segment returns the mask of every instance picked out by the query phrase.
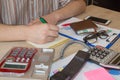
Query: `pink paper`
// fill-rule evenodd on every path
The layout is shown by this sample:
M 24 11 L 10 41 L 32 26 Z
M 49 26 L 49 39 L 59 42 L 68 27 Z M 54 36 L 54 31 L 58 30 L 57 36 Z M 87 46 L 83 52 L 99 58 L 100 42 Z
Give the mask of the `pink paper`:
M 99 69 L 92 70 L 84 73 L 85 77 L 86 75 L 87 80 L 116 80 L 103 68 L 97 68 Z

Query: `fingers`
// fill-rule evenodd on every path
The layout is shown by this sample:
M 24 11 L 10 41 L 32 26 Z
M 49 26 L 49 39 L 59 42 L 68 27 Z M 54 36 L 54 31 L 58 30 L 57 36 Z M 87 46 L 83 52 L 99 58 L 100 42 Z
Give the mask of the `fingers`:
M 55 37 L 48 36 L 47 38 L 47 42 L 51 42 L 55 40 L 57 38 Z
M 59 32 L 59 28 L 57 26 L 51 25 L 49 27 L 48 38 L 49 36 L 52 40 L 52 38 L 56 38 L 60 35 L 58 34 Z
M 42 44 L 54 41 L 58 36 L 59 36 L 58 31 L 53 30 L 55 31 L 51 30 L 50 30 L 42 37 L 41 37 L 40 41 L 37 42 L 40 44 Z
M 53 29 L 53 31 L 57 31 L 58 32 L 59 31 L 59 27 L 58 27 L 55 25 L 48 24 L 49 29 L 52 31 Z
M 59 34 L 58 35 L 58 31 L 56 31 L 50 30 L 48 33 L 48 37 L 52 37 L 57 38 Z
M 53 41 L 56 40 L 56 37 L 51 36 L 48 36 L 44 37 L 45 38 L 38 40 L 40 41 L 35 41 L 35 43 L 42 44 L 48 43 Z
M 48 32 L 46 32 L 45 42 L 46 41 L 45 43 L 51 42 L 55 40 L 59 35 L 58 32 L 59 32 L 59 28 L 58 27 L 53 25 L 49 25 L 48 28 L 49 26 Z

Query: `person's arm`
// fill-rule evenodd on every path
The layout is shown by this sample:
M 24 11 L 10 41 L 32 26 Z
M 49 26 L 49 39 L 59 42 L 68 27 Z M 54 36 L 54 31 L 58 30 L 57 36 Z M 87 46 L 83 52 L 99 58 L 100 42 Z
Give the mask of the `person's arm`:
M 15 26 L 3 24 L 0 24 L 0 41 L 8 41 L 21 40 L 25 40 L 25 33 L 26 35 L 25 31 L 26 27 L 22 25 L 20 26 Z
M 58 37 L 58 27 L 54 25 L 47 24 L 43 24 L 38 23 L 31 25 L 14 25 L 16 26 L 12 25 L 8 25 L 0 24 L 0 41 L 9 41 L 24 40 L 29 41 L 42 44 L 45 43 L 52 41 L 57 37 Z
M 44 16 L 45 19 L 50 23 L 56 24 L 57 22 L 65 19 L 71 17 L 75 16 L 82 13 L 83 12 L 84 12 L 86 8 L 86 4 L 84 0 L 73 0 L 64 7 L 51 13 L 51 14 Z M 54 22 L 51 22 L 52 21 Z
M 86 5 L 85 0 L 73 0 L 70 2 L 65 6 L 60 9 L 57 10 L 47 15 L 42 16 L 46 21 L 47 19 L 47 22 L 51 24 L 55 24 L 60 21 L 68 18 L 71 17 L 75 16 L 85 11 L 86 7 Z M 30 24 L 35 24 L 33 23 L 39 22 L 39 19 L 35 19 L 37 20 L 32 20 L 34 21 L 30 22 Z

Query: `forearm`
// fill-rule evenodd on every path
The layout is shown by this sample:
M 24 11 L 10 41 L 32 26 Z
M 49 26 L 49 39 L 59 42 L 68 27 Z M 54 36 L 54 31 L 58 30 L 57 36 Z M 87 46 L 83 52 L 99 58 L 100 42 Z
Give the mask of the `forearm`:
M 57 21 L 59 21 L 70 17 L 75 16 L 85 11 L 86 5 L 84 1 L 85 0 L 74 0 L 69 3 L 69 4 L 62 8 L 52 13 L 52 15 L 53 13 Z
M 18 25 L 12 26 L 14 25 L 8 25 L 0 24 L 0 41 L 15 41 L 22 40 L 29 41 L 41 44 L 46 43 L 53 41 L 58 37 L 58 33 L 59 29 L 58 27 L 54 25 L 48 24 L 34 23 L 36 24 L 28 25 Z
M 13 26 L 9 25 L 0 24 L 0 41 L 10 41 L 21 40 L 25 40 L 26 36 L 25 33 L 26 31 L 25 32 L 26 28 L 26 27 L 22 25 L 18 26 L 20 25 L 16 26 Z

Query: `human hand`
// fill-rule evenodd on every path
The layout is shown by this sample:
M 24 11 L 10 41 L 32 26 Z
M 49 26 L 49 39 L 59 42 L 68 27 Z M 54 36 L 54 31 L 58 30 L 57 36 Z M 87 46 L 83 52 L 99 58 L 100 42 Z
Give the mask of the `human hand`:
M 59 29 L 58 27 L 54 25 L 48 24 L 34 23 L 35 24 L 28 25 L 27 35 L 26 39 L 27 37 L 27 41 L 30 41 L 35 43 L 42 44 L 47 43 L 53 41 L 58 37 L 58 33 Z

